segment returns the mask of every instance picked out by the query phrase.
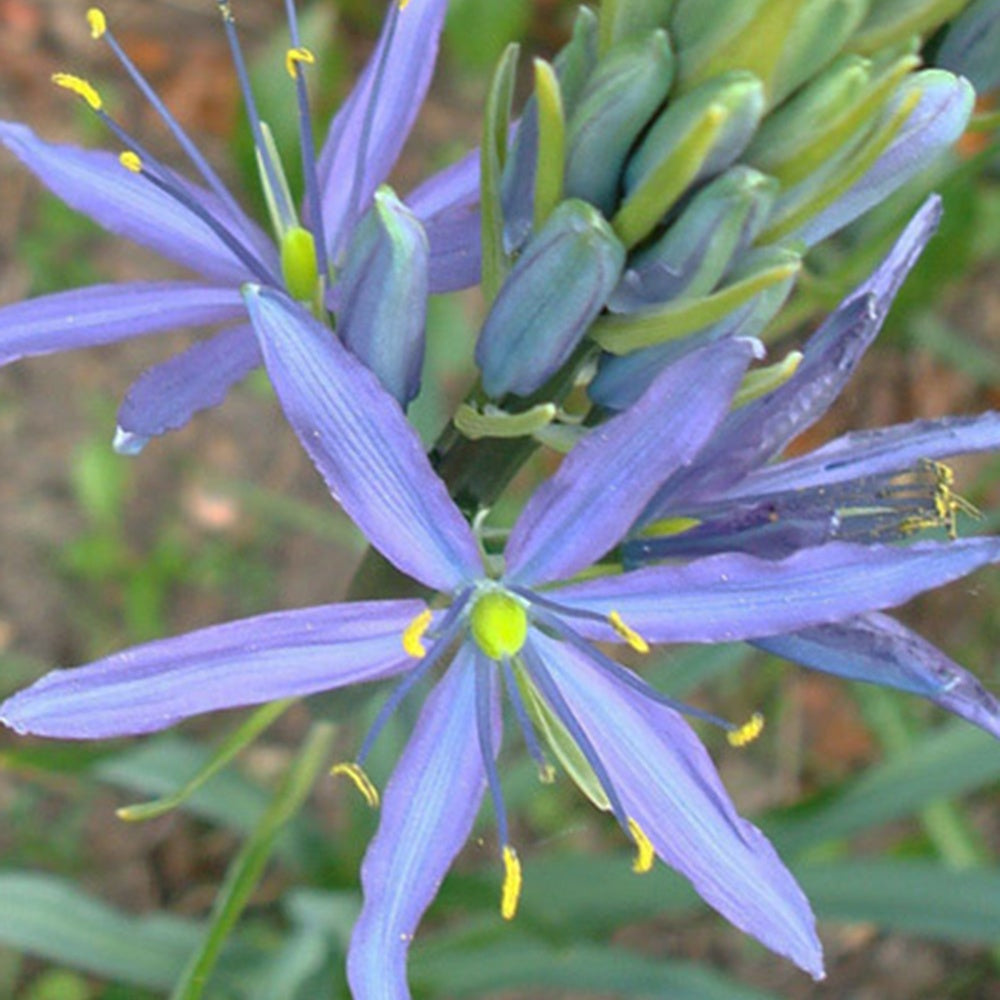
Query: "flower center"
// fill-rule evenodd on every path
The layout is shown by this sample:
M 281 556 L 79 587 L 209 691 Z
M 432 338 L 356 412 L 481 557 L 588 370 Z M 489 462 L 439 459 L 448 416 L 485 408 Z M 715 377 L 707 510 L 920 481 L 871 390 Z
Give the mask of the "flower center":
M 493 660 L 499 660 L 516 655 L 522 648 L 527 637 L 528 619 L 524 605 L 509 593 L 501 590 L 490 590 L 477 597 L 469 616 L 470 631 L 475 642 L 484 653 Z

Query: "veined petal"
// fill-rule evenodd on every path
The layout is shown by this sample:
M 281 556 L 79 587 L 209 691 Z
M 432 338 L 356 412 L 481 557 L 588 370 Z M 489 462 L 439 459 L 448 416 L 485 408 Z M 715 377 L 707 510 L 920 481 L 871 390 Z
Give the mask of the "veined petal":
M 1000 702 L 986 690 L 972 674 L 954 662 L 932 644 L 886 615 L 873 613 L 838 623 L 757 640 L 754 644 L 774 654 L 826 673 L 894 688 L 919 695 L 962 717 L 1000 739 Z
M 144 441 L 185 425 L 195 413 L 220 404 L 232 386 L 243 379 L 263 361 L 251 325 L 244 324 L 220 332 L 145 372 L 131 386 L 119 411 L 118 427 L 136 441 Z
M 799 551 L 784 560 L 774 561 L 741 554 L 724 554 L 700 559 L 681 566 L 658 566 L 568 586 L 550 593 L 562 605 L 607 615 L 616 610 L 625 622 L 650 642 L 721 642 L 772 635 L 842 621 L 867 612 L 903 604 L 918 594 L 960 578 L 988 564 L 1000 561 L 1000 538 L 979 538 L 942 543 L 926 542 L 903 547 L 833 543 Z M 610 628 L 582 619 L 573 625 L 588 637 L 621 642 L 621 638 Z
M 411 738 L 386 788 L 378 830 L 368 849 L 360 872 L 365 901 L 353 935 L 348 958 L 348 975 L 354 1000 L 408 1000 L 410 994 L 406 974 L 406 957 L 421 916 L 437 892 L 447 870 L 470 834 L 485 788 L 485 773 L 476 730 L 474 651 L 468 644 L 459 651 L 455 661 L 427 700 Z M 494 705 L 495 725 L 499 728 L 499 705 Z
M 888 427 L 846 434 L 802 457 L 781 462 L 753 473 L 726 494 L 727 498 L 792 489 L 802 489 L 840 482 L 864 476 L 879 475 L 904 470 L 923 460 L 935 460 L 952 456 L 1000 449 L 1000 413 L 989 412 L 975 416 L 920 420 Z
M 352 93 L 334 119 L 317 164 L 323 198 L 323 220 L 334 262 L 358 219 L 364 213 L 377 186 L 385 180 L 396 161 L 424 99 L 433 72 L 447 0 L 417 0 L 402 7 L 397 0 L 391 0 L 381 37 Z
M 245 296 L 271 379 L 290 423 L 338 501 L 376 547 L 402 571 L 438 590 L 450 590 L 482 575 L 482 565 L 474 535 L 440 479 L 434 474 L 418 437 L 395 400 L 381 386 L 375 377 L 337 341 L 333 333 L 286 297 L 270 290 L 248 285 Z
M 596 748 L 629 817 L 635 820 L 665 862 L 688 878 L 702 897 L 731 922 L 779 954 L 784 955 L 817 978 L 823 977 L 822 953 L 808 901 L 761 831 L 738 815 L 704 747 L 686 722 L 673 709 L 653 702 L 611 678 L 574 648 L 535 632 L 531 638 L 565 699 Z
M 144 178 L 125 169 L 116 156 L 104 151 L 91 151 L 68 145 L 50 144 L 38 138 L 27 126 L 0 121 L 0 142 L 19 158 L 49 189 L 71 207 L 89 217 L 108 231 L 124 236 L 212 279 L 238 283 L 253 278 L 247 269 L 204 223 Z M 171 178 L 216 217 L 224 214 L 218 203 L 208 192 L 175 176 Z M 246 218 L 238 220 L 240 234 L 249 241 L 253 226 Z M 226 222 L 233 222 L 232 214 L 225 212 Z M 260 247 L 256 241 L 252 249 L 259 255 Z
M 506 548 L 508 577 L 516 583 L 537 584 L 568 576 L 591 564 L 618 542 L 661 482 L 696 456 L 723 417 L 755 350 L 754 341 L 728 340 L 691 353 L 664 371 L 633 406 L 589 433 L 572 450 L 554 476 L 535 491 L 515 525 Z
M 936 228 L 941 214 L 940 198 L 932 195 L 915 215 L 882 263 L 863 284 L 853 291 L 807 342 L 802 363 L 789 381 L 776 390 L 730 414 L 695 463 L 666 482 L 640 518 L 644 524 L 665 514 L 677 501 L 716 496 L 735 485 L 749 473 L 771 459 L 795 437 L 820 418 L 839 395 L 880 328 L 898 290 Z
M 78 668 L 54 671 L 0 705 L 0 721 L 18 732 L 54 737 L 87 739 L 117 737 L 160 730 L 190 716 L 214 710 L 256 704 L 391 676 L 415 662 L 404 651 L 401 637 L 406 627 L 426 606 L 419 600 L 396 600 L 322 606 L 253 617 L 134 647 Z
M 56 293 L 0 307 L 0 365 L 25 357 L 116 342 L 123 339 L 188 326 L 215 324 L 245 315 L 245 306 L 236 287 L 216 287 L 180 282 L 149 282 L 100 285 Z

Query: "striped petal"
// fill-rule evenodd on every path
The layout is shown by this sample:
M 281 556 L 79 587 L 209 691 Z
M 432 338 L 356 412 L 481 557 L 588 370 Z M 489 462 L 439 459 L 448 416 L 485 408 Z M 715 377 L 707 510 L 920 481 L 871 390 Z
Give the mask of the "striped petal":
M 0 721 L 20 733 L 62 738 L 85 739 L 117 737 L 161 730 L 191 716 L 219 709 L 251 705 L 388 677 L 413 664 L 402 645 L 402 632 L 426 606 L 418 600 L 402 600 L 322 606 L 249 618 L 138 646 L 78 668 L 54 671 L 0 705 Z

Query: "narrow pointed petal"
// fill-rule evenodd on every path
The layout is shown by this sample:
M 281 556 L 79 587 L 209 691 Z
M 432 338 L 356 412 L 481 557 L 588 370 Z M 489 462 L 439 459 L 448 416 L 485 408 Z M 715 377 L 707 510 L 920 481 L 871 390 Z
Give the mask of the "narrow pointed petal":
M 902 471 L 923 460 L 938 460 L 950 456 L 1000 450 L 1000 412 L 988 412 L 975 416 L 920 420 L 883 428 L 846 434 L 802 457 L 778 463 L 755 472 L 726 495 L 731 497 L 783 490 L 812 488 L 861 477 Z
M 724 415 L 755 350 L 755 341 L 733 340 L 713 345 L 688 355 L 659 375 L 637 403 L 583 438 L 569 454 L 555 475 L 535 491 L 515 525 L 506 548 L 508 578 L 520 584 L 538 584 L 572 575 L 597 560 L 623 537 L 629 526 L 662 481 L 695 458 Z
M 336 262 L 359 217 L 366 211 L 375 189 L 385 180 L 396 161 L 424 99 L 434 68 L 447 0 L 419 0 L 400 9 L 399 0 L 391 0 L 382 35 L 352 93 L 334 119 L 318 161 L 324 224 L 331 246 L 331 258 Z
M 586 609 L 605 615 L 617 610 L 626 623 L 650 642 L 721 642 L 766 636 L 842 621 L 864 613 L 903 604 L 923 592 L 943 585 L 1000 560 L 1000 538 L 982 538 L 943 543 L 927 542 L 903 547 L 833 543 L 799 551 L 781 562 L 740 554 L 725 554 L 703 558 L 680 566 L 659 566 L 568 586 L 552 592 L 553 598 L 566 607 Z M 587 637 L 621 641 L 610 628 L 582 620 L 573 625 Z
M 932 644 L 887 616 L 874 613 L 839 623 L 757 640 L 754 644 L 774 654 L 826 673 L 894 688 L 924 697 L 1000 738 L 1000 701 L 988 692 L 972 674 L 954 662 Z
M 450 865 L 471 832 L 485 788 L 485 773 L 476 730 L 474 652 L 466 646 L 427 700 L 411 738 L 386 788 L 378 830 L 368 849 L 360 872 L 365 902 L 353 935 L 348 958 L 348 975 L 354 1000 L 407 1000 L 410 996 L 406 973 L 406 956 L 422 915 L 434 897 Z M 493 706 L 498 728 L 499 706 Z
M 282 294 L 248 285 L 245 296 L 270 377 L 290 423 L 337 500 L 377 548 L 403 572 L 438 590 L 450 590 L 482 574 L 482 565 L 474 534 L 432 469 L 418 437 L 395 400 L 379 385 L 377 378 L 339 343 L 332 332 Z
M 219 405 L 232 387 L 263 362 L 252 327 L 245 324 L 222 331 L 143 373 L 129 389 L 118 415 L 118 427 L 130 440 L 143 442 L 185 425 L 195 413 Z
M 205 224 L 144 178 L 125 169 L 114 154 L 43 142 L 27 126 L 0 121 L 0 142 L 15 155 L 56 195 L 71 207 L 89 217 L 108 231 L 121 235 L 211 279 L 237 283 L 254 278 L 247 269 Z M 235 220 L 206 191 L 175 177 L 188 194 L 200 202 L 213 214 L 236 226 L 241 236 L 250 241 L 255 228 L 248 219 Z M 252 251 L 260 257 L 262 249 L 260 239 L 254 238 Z M 273 265 L 273 248 L 264 264 Z
M 921 207 L 881 264 L 864 283 L 855 290 L 822 325 L 805 345 L 803 361 L 793 377 L 781 387 L 731 414 L 692 466 L 668 480 L 643 514 L 642 524 L 656 519 L 678 501 L 719 495 L 779 453 L 791 440 L 821 417 L 841 392 L 882 325 L 895 296 L 939 222 L 941 211 L 940 198 L 932 195 Z
M 653 702 L 613 679 L 570 646 L 534 632 L 532 639 L 567 703 L 596 747 L 627 813 L 647 835 L 660 857 L 690 880 L 701 896 L 732 923 L 819 979 L 823 976 L 822 951 L 808 901 L 761 831 L 738 815 L 706 750 L 686 722 L 669 707 Z
M 232 622 L 131 648 L 78 668 L 53 671 L 0 705 L 0 721 L 20 733 L 75 739 L 111 738 L 161 730 L 195 714 L 300 696 L 393 675 L 415 662 L 403 651 L 402 632 L 425 607 L 421 601 L 408 600 L 332 605 L 280 612 Z
M 100 285 L 56 293 L 0 307 L 0 366 L 26 357 L 111 343 L 164 330 L 219 323 L 245 315 L 245 306 L 237 289 L 178 282 L 150 282 Z

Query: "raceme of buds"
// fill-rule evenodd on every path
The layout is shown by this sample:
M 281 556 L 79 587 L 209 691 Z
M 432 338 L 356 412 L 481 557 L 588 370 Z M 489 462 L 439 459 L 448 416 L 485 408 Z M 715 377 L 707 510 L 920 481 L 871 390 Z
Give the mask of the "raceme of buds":
M 540 231 L 530 240 L 503 285 L 483 326 L 476 349 L 476 360 L 482 372 L 482 384 L 487 395 L 496 399 L 508 393 L 527 395 L 539 388 L 568 359 L 618 283 L 624 263 L 625 250 L 599 212 L 581 200 L 566 200 L 552 214 Z
M 979 93 L 1000 87 L 1000 0 L 976 0 L 949 25 L 935 60 L 938 65 L 968 78 Z
M 928 35 L 957 14 L 967 5 L 968 0 L 877 0 L 870 4 L 870 11 L 850 43 L 850 48 L 864 54 L 875 54 L 907 41 L 914 35 Z

